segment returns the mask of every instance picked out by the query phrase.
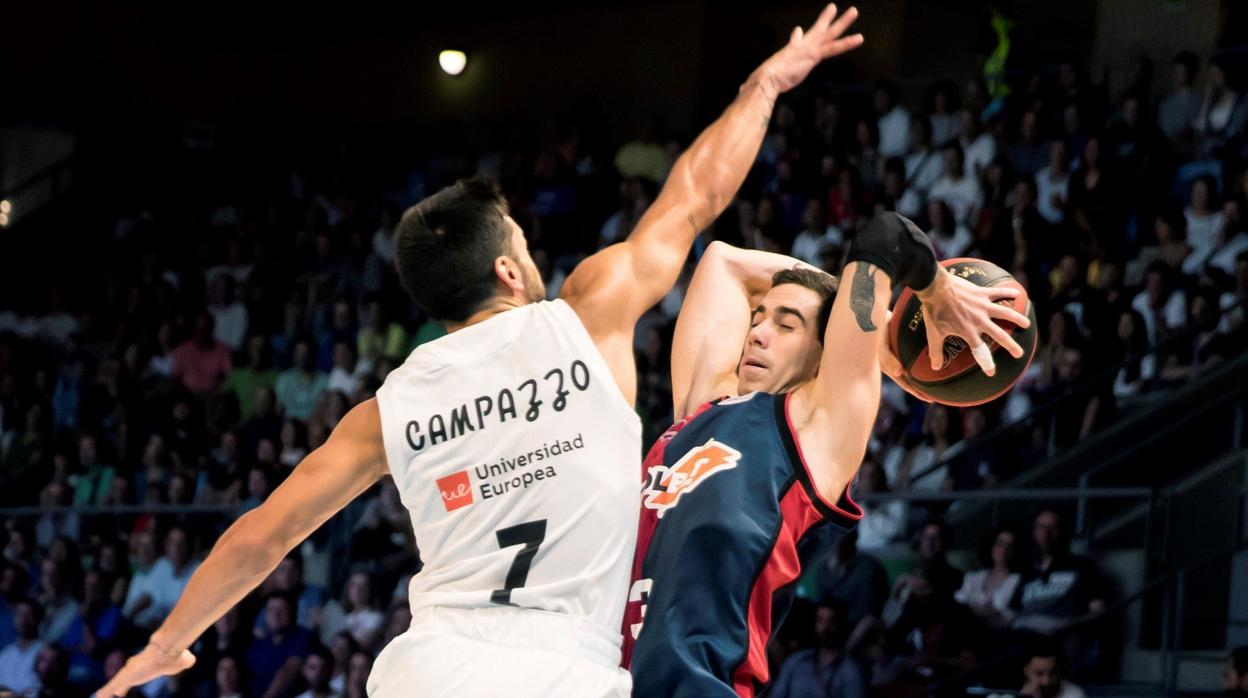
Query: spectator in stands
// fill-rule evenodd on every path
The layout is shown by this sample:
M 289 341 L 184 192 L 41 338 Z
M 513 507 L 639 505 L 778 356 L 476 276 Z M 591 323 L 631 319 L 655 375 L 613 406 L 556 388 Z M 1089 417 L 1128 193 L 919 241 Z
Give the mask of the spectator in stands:
M 1060 669 L 1058 653 L 1054 647 L 1038 647 L 1029 653 L 1023 669 L 1024 681 L 1021 693 L 1032 698 L 1085 698 L 1085 693 L 1082 688 L 1065 680 Z
M 1220 206 L 1216 199 L 1217 181 L 1210 175 L 1202 175 L 1194 180 L 1191 185 L 1189 204 L 1183 211 L 1186 222 L 1186 241 L 1193 252 L 1184 259 L 1181 269 L 1186 274 L 1196 274 L 1201 270 L 1213 254 L 1226 221 Z
M 310 649 L 302 667 L 302 677 L 307 686 L 307 690 L 297 696 L 297 698 L 330 698 L 337 695 L 330 686 L 330 682 L 333 665 L 333 658 L 328 649 L 318 644 Z
M 243 617 L 244 613 L 242 605 L 236 605 L 215 621 L 213 625 L 204 632 L 192 647 L 192 652 L 197 656 L 197 662 L 191 670 L 190 683 L 203 689 L 207 689 L 220 678 L 216 673 L 220 669 L 222 659 L 238 660 L 240 664 L 234 667 L 236 681 L 241 680 L 236 675 L 246 667 L 240 662 L 254 636 L 250 624 L 244 625 Z
M 924 593 L 935 599 L 935 603 L 943 607 L 946 601 L 952 602 L 955 591 L 961 587 L 963 582 L 963 573 L 955 568 L 948 562 L 946 557 L 952 533 L 949 524 L 942 519 L 932 519 L 924 525 L 917 539 L 918 573 L 899 575 L 894 585 L 893 599 L 905 599 L 919 587 L 924 587 Z
M 1019 177 L 1033 177 L 1044 168 L 1049 160 L 1051 153 L 1050 148 L 1039 139 L 1039 117 L 1035 111 L 1027 111 L 1020 116 L 1019 129 L 1019 140 L 1007 150 L 1007 157 L 1011 170 Z
M 933 184 L 929 192 L 929 198 L 942 200 L 949 205 L 957 221 L 969 226 L 976 222 L 984 200 L 978 177 L 966 174 L 963 148 L 955 141 L 944 145 L 941 152 L 943 167 L 943 173 Z
M 358 570 L 349 577 L 345 586 L 341 606 L 343 614 L 343 626 L 357 643 L 364 648 L 375 648 L 383 630 L 384 616 L 378 608 L 372 589 L 372 584 L 369 574 Z
M 884 502 L 863 502 L 861 506 L 864 513 L 858 524 L 858 547 L 869 552 L 884 548 L 901 537 L 905 533 L 906 515 L 905 501 L 892 499 Z M 874 494 L 887 494 L 889 490 L 886 475 L 882 466 L 873 459 L 867 458 L 861 465 L 855 481 L 855 495 Z
M 834 598 L 846 603 L 848 624 L 855 627 L 868 618 L 880 617 L 888 592 L 888 576 L 880 563 L 869 555 L 859 553 L 857 547 L 858 532 L 851 531 L 840 538 L 835 547 L 824 553 L 824 558 L 811 566 L 815 598 Z
M 1205 92 L 1199 110 L 1193 123 L 1195 155 L 1198 160 L 1219 159 L 1238 154 L 1241 139 L 1248 124 L 1248 106 L 1241 98 L 1230 78 L 1226 58 L 1216 57 L 1210 61 Z
M 45 644 L 39 637 L 39 626 L 42 620 L 42 608 L 35 600 L 28 598 L 20 598 L 11 604 L 18 638 L 0 651 L 0 686 L 8 689 L 19 695 L 32 695 L 40 689 L 41 685 L 36 669 L 36 661 Z
M 1197 117 L 1201 110 L 1202 98 L 1200 93 L 1194 86 L 1200 62 L 1195 55 L 1189 51 L 1184 51 L 1175 56 L 1172 65 L 1172 77 L 1173 91 L 1160 102 L 1157 115 L 1158 125 L 1165 137 L 1173 142 L 1180 142 L 1190 134 Z
M 303 422 L 307 422 L 328 385 L 328 377 L 315 369 L 311 343 L 305 339 L 300 339 L 295 345 L 292 360 L 292 366 L 278 375 L 275 382 L 276 397 L 286 416 Z
M 114 468 L 98 461 L 96 438 L 88 434 L 79 438 L 79 465 L 83 472 L 76 476 L 75 481 L 74 504 L 78 506 L 91 506 L 98 505 L 109 490 L 115 474 Z
M 50 698 L 73 697 L 81 693 L 69 683 L 69 656 L 63 648 L 54 644 L 48 644 L 41 649 L 37 657 L 35 667 L 41 686 L 39 696 Z
M 174 350 L 172 374 L 186 390 L 196 395 L 205 395 L 213 393 L 221 386 L 231 368 L 230 352 L 228 347 L 214 339 L 214 321 L 212 315 L 205 312 L 196 318 L 192 337 Z
M 250 695 L 268 698 L 278 698 L 289 695 L 293 687 L 298 681 L 304 659 L 309 653 L 313 639 L 308 631 L 294 624 L 295 602 L 289 595 L 281 592 L 272 592 L 267 596 L 264 611 L 268 635 L 253 640 L 246 653 L 246 662 L 250 675 Z
M 932 147 L 930 128 L 930 123 L 922 117 L 916 117 L 911 121 L 910 134 L 910 148 L 905 159 L 905 169 L 907 177 L 907 188 L 924 197 L 928 196 L 932 187 L 941 176 L 944 170 L 944 162 L 940 151 Z
M 958 218 L 949 203 L 942 198 L 932 197 L 928 201 L 927 209 L 930 226 L 928 233 L 939 260 L 961 257 L 973 241 L 970 231 L 964 222 Z
M 298 626 L 312 630 L 319 628 L 321 612 L 326 600 L 325 590 L 319 586 L 305 585 L 303 578 L 303 562 L 301 554 L 295 550 L 282 560 L 261 587 L 264 592 L 281 592 L 296 600 L 296 617 L 295 621 Z M 256 618 L 256 635 L 264 635 L 267 631 L 264 615 Z
M 396 599 L 391 604 L 386 616 L 384 632 L 377 646 L 381 647 L 389 646 L 390 642 L 411 628 L 412 616 L 410 606 L 406 599 Z
M 925 560 L 913 571 L 907 575 L 905 583 L 897 587 L 885 610 L 884 621 L 887 626 L 887 643 L 893 655 L 899 658 L 900 675 L 896 682 L 904 686 L 924 685 L 971 667 L 975 662 L 974 645 L 975 619 L 966 608 L 954 602 L 951 591 L 943 592 L 945 573 L 935 560 Z
M 1008 626 L 1015 614 L 1013 606 L 1021 577 L 1020 573 L 1023 556 L 1017 553 L 1018 537 L 1008 525 L 996 525 L 980 545 L 978 555 L 981 568 L 965 574 L 961 588 L 953 595 L 956 601 L 965 606 L 990 627 L 1000 628 Z
M 951 491 L 953 484 L 946 465 L 942 463 L 953 445 L 959 440 L 958 426 L 951 419 L 949 407 L 934 403 L 928 406 L 923 418 L 920 440 L 907 450 L 898 461 L 896 451 L 890 453 L 885 463 L 886 472 L 892 470 L 891 480 L 898 489 L 927 492 Z
M 1050 142 L 1048 164 L 1037 172 L 1035 177 L 1037 186 L 1037 211 L 1051 224 L 1059 224 L 1064 221 L 1066 204 L 1069 191 L 1070 173 L 1069 150 L 1065 141 L 1059 139 Z
M 153 562 L 150 568 L 142 577 L 136 572 L 124 611 L 136 626 L 151 628 L 160 623 L 172 609 L 198 563 L 190 559 L 190 548 L 186 531 L 178 526 L 169 530 L 164 539 L 164 555 Z M 141 560 L 155 552 L 150 534 L 142 534 L 144 538 L 139 547 Z
M 333 366 L 329 374 L 326 388 L 329 393 L 337 392 L 350 396 L 355 394 L 360 384 L 361 373 L 356 358 L 354 347 L 342 340 L 334 343 L 334 353 Z
M 1123 406 L 1129 401 L 1139 396 L 1144 388 L 1157 377 L 1156 355 L 1150 352 L 1145 321 L 1137 310 L 1128 309 L 1122 311 L 1119 317 L 1117 333 L 1120 344 L 1120 356 L 1125 362 L 1116 375 L 1113 389 L 1113 393 L 1119 406 Z
M 237 293 L 237 282 L 232 274 L 218 274 L 210 278 L 208 285 L 208 310 L 214 320 L 214 329 L 213 336 L 216 341 L 228 347 L 232 353 L 241 349 L 247 332 L 249 320 L 247 308 L 239 299 Z
M 998 157 L 998 143 L 992 132 L 995 125 L 999 124 L 998 117 L 994 116 L 990 121 L 987 129 L 982 129 L 978 116 L 970 109 L 964 109 L 959 112 L 959 137 L 957 142 L 961 145 L 965 156 L 965 174 L 977 180 L 983 176 L 989 165 Z
M 340 696 L 344 693 L 347 679 L 351 666 L 352 657 L 360 648 L 348 631 L 344 630 L 334 634 L 329 644 L 330 649 L 333 659 L 333 665 L 329 687 L 333 693 Z
M 885 158 L 905 155 L 910 149 L 910 129 L 911 119 L 909 113 L 898 102 L 898 90 L 896 85 L 890 82 L 882 81 L 876 84 L 872 98 L 875 111 L 878 118 L 879 152 Z
M 1132 302 L 1131 307 L 1143 317 L 1150 345 L 1159 343 L 1187 324 L 1187 299 L 1185 291 L 1174 287 L 1174 272 L 1162 262 L 1156 260 L 1146 269 L 1144 289 L 1137 294 Z
M 223 392 L 234 395 L 238 408 L 238 419 L 245 422 L 253 416 L 258 389 L 272 389 L 278 373 L 270 366 L 268 341 L 264 336 L 256 334 L 248 338 L 244 364 L 231 369 L 222 388 Z
M 1232 651 L 1225 664 L 1222 671 L 1224 695 L 1230 698 L 1243 698 L 1248 697 L 1248 646 L 1241 646 Z
M 41 573 L 36 598 L 43 611 L 43 619 L 40 625 L 40 638 L 48 643 L 61 642 L 63 636 L 77 618 L 79 611 L 79 605 L 70 592 L 70 581 L 62 563 L 48 556 L 41 562 Z
M 821 696 L 843 698 L 867 698 L 869 682 L 864 666 L 847 651 L 846 645 L 852 627 L 848 623 L 847 610 L 844 602 L 836 599 L 825 599 L 817 605 L 814 616 L 815 647 L 801 650 L 788 657 L 780 669 L 768 695 L 778 698 L 816 698 Z
M 1071 554 L 1061 516 L 1056 510 L 1044 509 L 1036 516 L 1033 528 L 1033 539 L 1036 555 L 1033 566 L 1023 582 L 1020 599 L 1020 609 L 1012 627 L 1051 635 L 1073 621 L 1089 615 L 1101 614 L 1106 608 L 1104 585 L 1093 561 Z
M 217 698 L 242 698 L 242 690 L 244 683 L 242 669 L 244 662 L 238 657 L 231 655 L 226 655 L 219 658 L 215 666 L 215 685 Z
M 343 693 L 344 698 L 367 698 L 366 690 L 368 677 L 372 669 L 373 659 L 369 653 L 361 650 L 356 652 L 351 656 L 348 674 Z

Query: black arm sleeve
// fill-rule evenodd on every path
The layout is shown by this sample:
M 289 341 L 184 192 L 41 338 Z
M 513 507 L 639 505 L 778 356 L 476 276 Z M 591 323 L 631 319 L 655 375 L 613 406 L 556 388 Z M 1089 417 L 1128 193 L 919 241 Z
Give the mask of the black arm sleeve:
M 857 233 L 850 245 L 848 260 L 864 262 L 877 266 L 889 276 L 894 286 L 900 284 L 917 291 L 928 287 L 934 279 L 937 271 L 937 261 L 930 239 L 910 220 L 894 212 L 884 212 L 877 215 Z

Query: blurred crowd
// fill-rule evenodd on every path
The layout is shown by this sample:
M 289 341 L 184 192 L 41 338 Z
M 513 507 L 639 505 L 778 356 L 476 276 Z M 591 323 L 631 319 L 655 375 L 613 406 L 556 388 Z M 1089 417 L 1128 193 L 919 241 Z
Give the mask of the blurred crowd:
M 588 131 L 547 126 L 438 139 L 416 168 L 386 186 L 365 191 L 314 167 L 277 172 L 263 186 L 234 191 L 229 181 L 135 208 L 99 226 L 110 241 L 97 263 L 102 282 L 87 288 L 56 278 L 0 313 L 0 504 L 42 509 L 6 520 L 0 581 L 0 684 L 25 694 L 75 695 L 99 684 L 169 611 L 197 562 L 232 518 L 262 501 L 413 348 L 446 332 L 405 298 L 394 270 L 393 236 L 402 209 L 460 177 L 483 174 L 499 179 L 553 296 L 577 261 L 631 232 L 689 138 L 656 122 L 647 133 L 620 145 Z M 871 448 L 855 487 L 860 493 L 993 487 L 1248 345 L 1243 302 L 1248 299 L 1248 106 L 1239 77 L 1226 63 L 1183 53 L 1159 70 L 1141 56 L 1125 86 L 1093 84 L 1076 62 L 1021 75 L 1009 97 L 991 97 L 982 81 L 939 82 L 902 94 L 897 84 L 802 90 L 779 101 L 756 165 L 732 206 L 697 240 L 689 270 L 711 240 L 791 254 L 835 273 L 857 228 L 878 210 L 898 210 L 928 230 L 942 258 L 972 256 L 992 261 L 1026 284 L 1040 320 L 1041 345 L 1020 387 L 995 404 L 961 410 L 918 403 L 887 383 Z M 940 510 L 871 503 L 849 550 L 829 549 L 810 584 L 819 608 L 793 618 L 814 626 L 815 649 L 777 662 L 780 695 L 823 695 L 798 686 L 895 687 L 967 666 L 1001 632 L 1046 635 L 1105 601 L 1091 566 L 1036 537 L 1036 563 L 1019 552 L 1021 536 L 1003 529 L 986 546 L 982 570 L 964 574 L 944 561 Z M 188 675 L 143 687 L 145 696 L 361 696 L 372 656 L 407 624 L 406 581 L 420 566 L 407 515 L 388 480 L 336 517 L 287 559 L 259 591 L 215 625 L 194 647 L 200 661 Z M 672 422 L 668 351 L 687 276 L 637 327 L 638 408 L 650 442 Z M 918 531 L 914 568 L 886 574 L 870 556 Z M 1079 636 L 1078 644 L 1038 652 L 1078 671 L 1098 662 L 1098 637 Z M 118 514 L 56 510 L 135 505 L 150 513 Z M 871 591 L 838 596 L 846 576 Z M 1055 587 L 1075 565 L 1078 591 Z M 150 514 L 157 505 L 198 505 L 197 509 Z M 838 655 L 855 656 L 852 670 L 838 668 Z M 827 695 L 861 695 L 845 687 Z

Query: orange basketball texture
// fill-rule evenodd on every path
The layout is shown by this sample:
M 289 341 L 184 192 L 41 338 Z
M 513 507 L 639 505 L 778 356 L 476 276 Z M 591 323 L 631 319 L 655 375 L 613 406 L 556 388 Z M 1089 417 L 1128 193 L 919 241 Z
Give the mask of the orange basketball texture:
M 946 358 L 944 366 L 936 372 L 932 370 L 927 350 L 926 328 L 920 301 L 910 288 L 905 288 L 898 298 L 888 327 L 890 347 L 898 358 L 907 377 L 915 389 L 935 402 L 960 407 L 976 405 L 991 401 L 1008 391 L 1023 375 L 1035 354 L 1038 341 L 1038 333 L 1034 307 L 1021 284 L 1006 271 L 987 261 L 970 258 L 957 258 L 940 262 L 951 273 L 981 286 L 1017 288 L 1023 292 L 1012 301 L 1013 308 L 1031 319 L 1030 327 L 1022 329 L 1009 322 L 998 320 L 999 325 L 1007 329 L 1024 350 L 1024 354 L 1016 359 L 990 339 L 985 339 L 990 347 L 996 367 L 996 374 L 990 377 L 980 369 L 967 345 L 956 337 L 947 338 L 943 348 Z M 1010 303 L 1010 299 L 1001 299 L 1002 303 Z

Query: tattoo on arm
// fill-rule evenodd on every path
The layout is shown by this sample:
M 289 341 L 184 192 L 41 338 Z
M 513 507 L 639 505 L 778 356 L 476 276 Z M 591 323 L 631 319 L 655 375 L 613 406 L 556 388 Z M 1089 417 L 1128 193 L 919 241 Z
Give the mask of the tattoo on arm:
M 701 230 L 697 224 L 694 218 L 692 212 L 687 215 L 687 220 L 696 236 Z
M 872 274 L 873 269 L 872 265 L 860 262 L 857 265 L 852 284 L 851 293 L 851 306 L 860 329 L 865 332 L 873 332 L 878 328 L 872 321 L 872 315 L 875 299 L 875 286 Z

